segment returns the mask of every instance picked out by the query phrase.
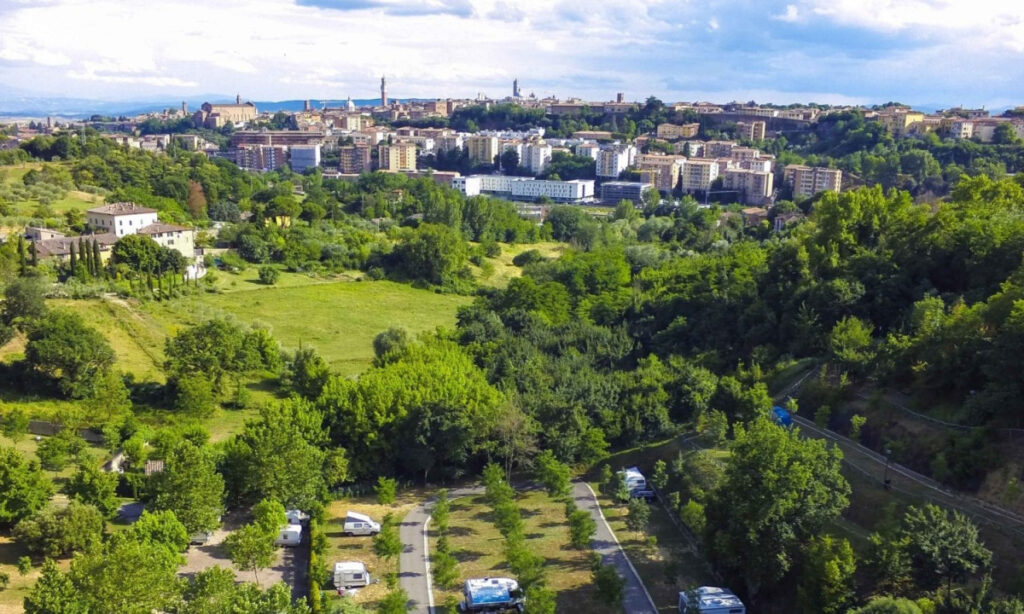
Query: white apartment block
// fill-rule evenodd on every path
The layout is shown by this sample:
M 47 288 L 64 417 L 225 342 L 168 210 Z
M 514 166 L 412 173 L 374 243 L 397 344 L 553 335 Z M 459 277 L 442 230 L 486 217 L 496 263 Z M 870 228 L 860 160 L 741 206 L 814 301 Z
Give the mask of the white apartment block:
M 523 152 L 521 156 L 521 166 L 528 168 L 536 175 L 542 173 L 550 162 L 552 157 L 552 149 L 550 145 L 542 142 L 532 142 L 523 146 Z
M 87 223 L 94 229 L 100 232 L 108 232 L 113 233 L 118 237 L 135 234 L 141 229 L 157 222 L 157 210 L 143 207 L 129 202 L 118 202 L 87 210 Z
M 600 150 L 596 159 L 596 176 L 600 178 L 616 178 L 633 163 L 636 155 L 636 148 L 631 145 L 613 145 L 604 147 Z
M 556 181 L 497 175 L 471 175 L 473 176 L 457 177 L 452 180 L 452 187 L 469 197 L 481 194 L 492 194 L 518 200 L 534 200 L 541 197 L 547 197 L 559 202 L 578 202 L 594 199 L 594 180 Z
M 712 182 L 719 176 L 719 163 L 715 160 L 695 160 L 689 159 L 684 163 L 681 176 L 681 187 L 684 192 L 693 192 L 709 190 Z
M 792 185 L 794 198 L 803 198 L 812 196 L 823 191 L 840 191 L 842 170 L 819 167 L 810 167 L 794 164 L 785 166 L 784 173 L 785 182 Z

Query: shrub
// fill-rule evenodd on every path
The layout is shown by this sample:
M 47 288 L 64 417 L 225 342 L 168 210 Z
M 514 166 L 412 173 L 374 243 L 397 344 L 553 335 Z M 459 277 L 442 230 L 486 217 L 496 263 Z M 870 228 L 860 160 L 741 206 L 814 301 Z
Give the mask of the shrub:
M 279 270 L 270 266 L 261 266 L 258 271 L 258 276 L 261 283 L 268 285 L 273 285 L 278 281 L 280 274 Z

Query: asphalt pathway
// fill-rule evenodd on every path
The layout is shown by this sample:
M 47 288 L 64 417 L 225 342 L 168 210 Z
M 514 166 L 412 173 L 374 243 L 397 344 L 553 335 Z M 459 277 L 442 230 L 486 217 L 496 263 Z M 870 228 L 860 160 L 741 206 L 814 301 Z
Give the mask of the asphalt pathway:
M 432 582 L 430 577 L 427 533 L 434 502 L 432 498 L 418 505 L 407 514 L 399 528 L 403 549 L 400 555 L 400 566 L 399 583 L 409 596 L 409 614 L 432 614 L 434 606 L 432 595 Z M 614 565 L 625 582 L 623 609 L 626 614 L 656 614 L 657 610 L 650 596 L 602 514 L 596 496 L 590 486 L 584 482 L 574 482 L 573 487 L 573 496 L 578 507 L 588 511 L 596 522 L 597 531 L 592 542 L 593 549 L 601 555 L 603 563 Z M 483 494 L 483 487 L 469 487 L 449 491 L 450 499 Z
M 589 511 L 597 526 L 597 530 L 592 542 L 592 549 L 601 555 L 603 563 L 614 565 L 619 574 L 625 581 L 622 606 L 625 614 L 656 614 L 658 610 L 638 574 L 626 555 L 603 515 L 594 492 L 586 482 L 573 482 L 573 494 L 577 508 Z

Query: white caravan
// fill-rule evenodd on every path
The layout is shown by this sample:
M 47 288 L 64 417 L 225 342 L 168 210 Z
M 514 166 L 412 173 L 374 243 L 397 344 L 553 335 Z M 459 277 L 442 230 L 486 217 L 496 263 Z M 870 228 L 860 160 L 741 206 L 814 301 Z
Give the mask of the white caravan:
M 703 586 L 691 590 L 679 593 L 678 610 L 680 614 L 746 614 L 746 609 L 742 601 L 730 591 L 722 588 Z
M 355 561 L 335 562 L 334 569 L 333 582 L 339 592 L 347 588 L 368 586 L 371 582 L 371 578 L 364 563 Z
M 302 535 L 302 529 L 301 525 L 293 524 L 294 525 L 289 525 L 280 530 L 278 537 L 275 539 L 274 544 L 278 546 L 297 546 L 301 543 Z

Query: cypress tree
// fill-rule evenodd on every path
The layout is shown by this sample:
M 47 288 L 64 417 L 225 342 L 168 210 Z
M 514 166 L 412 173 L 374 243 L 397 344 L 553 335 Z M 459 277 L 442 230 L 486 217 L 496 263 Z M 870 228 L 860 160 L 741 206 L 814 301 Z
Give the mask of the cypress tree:
M 95 274 L 98 278 L 103 276 L 103 265 L 98 242 L 94 237 L 92 244 L 93 261 L 95 269 Z
M 38 258 L 37 251 L 35 246 L 35 242 L 29 242 L 29 252 L 31 265 L 35 268 L 38 264 Z
M 23 277 L 26 273 L 27 266 L 25 246 L 24 238 L 19 234 L 17 248 L 19 260 L 19 275 Z
M 71 276 L 74 276 L 75 274 L 77 263 L 77 259 L 76 254 L 75 245 L 72 241 L 69 245 L 70 252 L 69 259 Z
M 79 236 L 78 246 L 78 250 L 83 272 L 87 275 L 91 273 L 91 254 L 90 250 L 86 249 L 83 238 Z

